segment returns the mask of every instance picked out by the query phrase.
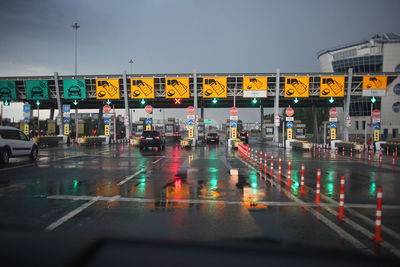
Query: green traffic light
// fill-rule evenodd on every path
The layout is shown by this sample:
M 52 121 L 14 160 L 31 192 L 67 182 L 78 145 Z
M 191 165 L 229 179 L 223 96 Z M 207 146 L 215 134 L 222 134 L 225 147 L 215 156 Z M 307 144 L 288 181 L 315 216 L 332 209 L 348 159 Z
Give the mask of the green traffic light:
M 372 103 L 374 103 L 378 100 L 374 97 L 372 97 L 371 100 Z
M 297 104 L 299 101 L 300 101 L 297 97 L 292 101 L 295 101 L 293 102 Z
M 140 103 L 143 105 L 147 103 L 146 102 L 143 98 Z
M 6 99 L 4 102 L 4 106 L 9 106 L 10 104 Z
M 255 98 L 253 98 L 252 101 L 253 104 L 256 104 L 257 103 L 257 99 Z
M 334 98 L 332 97 L 330 97 L 328 101 L 330 101 L 328 102 L 332 104 L 334 102 Z
M 213 98 L 212 103 L 215 104 L 218 102 L 217 98 Z

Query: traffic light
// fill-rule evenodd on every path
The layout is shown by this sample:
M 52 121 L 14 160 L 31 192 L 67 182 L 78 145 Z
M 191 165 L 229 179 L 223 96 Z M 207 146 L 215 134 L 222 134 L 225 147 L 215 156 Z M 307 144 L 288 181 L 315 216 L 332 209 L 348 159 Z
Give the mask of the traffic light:
M 297 104 L 300 100 L 296 97 L 293 101 L 293 102 Z
M 40 101 L 38 99 L 36 102 L 37 107 L 38 106 L 40 105 Z
M 330 102 L 328 103 L 332 103 L 331 104 L 335 102 L 333 101 L 335 101 L 333 97 L 330 97 L 328 101 Z
M 252 101 L 253 104 L 255 104 L 259 101 L 255 98 L 253 98 Z
M 6 99 L 4 102 L 4 106 L 9 106 L 10 104 Z
M 140 103 L 143 105 L 147 103 L 146 102 L 143 98 Z
M 179 98 L 175 98 L 174 100 L 174 104 L 181 104 L 181 99 Z
M 75 99 L 73 102 L 74 105 L 76 106 L 78 103 L 79 102 Z
M 377 100 L 374 96 L 370 99 L 371 103 L 373 103 L 374 104 Z
M 217 98 L 213 98 L 212 103 L 214 104 L 218 103 L 218 102 Z
M 108 106 L 109 104 L 110 106 L 111 102 L 108 98 L 106 102 Z

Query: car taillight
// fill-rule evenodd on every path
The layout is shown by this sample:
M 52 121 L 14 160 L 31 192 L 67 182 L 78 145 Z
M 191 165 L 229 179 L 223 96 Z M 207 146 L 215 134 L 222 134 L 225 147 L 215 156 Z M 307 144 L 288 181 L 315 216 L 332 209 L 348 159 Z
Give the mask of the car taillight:
M 153 138 L 159 140 L 161 138 L 159 137 L 155 137 Z
M 140 139 L 144 139 L 146 137 L 142 136 L 141 135 Z

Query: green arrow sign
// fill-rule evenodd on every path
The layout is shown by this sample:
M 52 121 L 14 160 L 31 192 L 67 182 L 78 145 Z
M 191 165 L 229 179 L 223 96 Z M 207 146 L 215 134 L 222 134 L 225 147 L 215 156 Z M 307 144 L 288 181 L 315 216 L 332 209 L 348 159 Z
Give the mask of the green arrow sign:
M 64 99 L 86 99 L 86 90 L 85 79 L 65 79 L 63 81 Z
M 8 101 L 12 100 L 16 100 L 16 86 L 15 81 L 0 81 L 0 101 L 4 101 L 8 100 Z
M 27 80 L 25 83 L 26 94 L 26 98 L 29 100 L 33 100 L 48 99 L 48 84 L 47 80 Z

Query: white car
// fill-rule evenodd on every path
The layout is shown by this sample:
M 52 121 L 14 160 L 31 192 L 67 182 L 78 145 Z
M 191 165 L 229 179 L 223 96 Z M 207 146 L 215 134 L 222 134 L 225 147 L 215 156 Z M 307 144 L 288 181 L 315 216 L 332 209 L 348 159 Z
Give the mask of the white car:
M 0 126 L 0 166 L 8 164 L 10 157 L 16 157 L 29 156 L 33 162 L 38 158 L 38 145 L 31 139 L 18 129 L 14 127 L 4 126 Z

